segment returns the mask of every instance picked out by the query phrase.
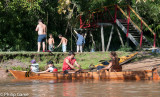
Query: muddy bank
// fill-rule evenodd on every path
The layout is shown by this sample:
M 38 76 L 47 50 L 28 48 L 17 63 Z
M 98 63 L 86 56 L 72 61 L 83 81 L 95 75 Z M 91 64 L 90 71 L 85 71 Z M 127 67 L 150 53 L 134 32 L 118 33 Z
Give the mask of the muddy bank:
M 6 62 L 2 62 L 0 66 L 4 69 L 13 69 L 13 67 L 19 67 L 26 68 L 30 65 L 29 64 L 22 62 L 16 59 L 12 59 L 8 60 L 4 61 Z
M 9 72 L 6 72 L 6 70 L 1 68 L 0 68 L 0 75 L 1 73 L 0 81 L 5 81 L 13 78 Z
M 125 64 L 122 66 L 124 71 L 133 71 L 148 70 L 152 70 L 154 68 L 160 69 L 160 58 L 158 57 L 154 58 L 153 56 L 153 58 L 149 58 L 145 59 L 130 63 Z
M 45 52 L 44 53 L 40 52 L 41 53 L 33 52 L 9 52 L 11 53 L 7 52 L 1 52 L 0 55 L 0 63 L 3 62 L 7 61 L 5 60 L 16 59 L 21 60 L 25 59 L 25 61 L 30 61 L 32 59 L 36 59 L 38 61 L 42 61 L 46 59 L 51 60 L 53 60 L 57 63 L 59 63 L 61 58 L 64 56 L 67 56 L 67 53 L 59 53 Z

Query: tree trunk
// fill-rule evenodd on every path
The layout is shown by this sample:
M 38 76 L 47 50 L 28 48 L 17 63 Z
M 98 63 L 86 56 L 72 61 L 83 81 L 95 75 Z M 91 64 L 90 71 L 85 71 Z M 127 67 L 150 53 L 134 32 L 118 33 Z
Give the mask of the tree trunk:
M 94 46 L 94 51 L 95 49 L 95 43 L 92 32 L 90 30 L 90 34 L 92 41 L 92 45 L 93 43 L 92 47 L 93 45 L 92 49 Z

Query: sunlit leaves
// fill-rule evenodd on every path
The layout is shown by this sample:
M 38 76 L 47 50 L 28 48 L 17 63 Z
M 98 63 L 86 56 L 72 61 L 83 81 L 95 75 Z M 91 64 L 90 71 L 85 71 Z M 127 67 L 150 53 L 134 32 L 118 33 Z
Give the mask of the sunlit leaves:
M 59 15 L 60 14 L 64 13 L 65 15 L 66 11 L 70 11 L 71 11 L 71 10 L 70 6 L 71 2 L 70 0 L 59 0 L 58 3 L 59 3 L 58 10 Z

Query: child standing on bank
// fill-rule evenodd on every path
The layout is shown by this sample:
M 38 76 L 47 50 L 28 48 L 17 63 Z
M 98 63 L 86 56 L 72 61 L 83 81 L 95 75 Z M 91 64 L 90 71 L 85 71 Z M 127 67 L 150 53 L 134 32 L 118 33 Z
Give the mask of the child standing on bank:
M 53 34 L 49 34 L 49 40 L 48 38 L 49 47 L 49 51 L 51 51 L 52 53 L 54 46 L 54 39 L 52 35 Z
M 66 52 L 67 46 L 67 44 L 68 40 L 60 34 L 59 36 L 58 34 L 59 39 L 61 39 L 61 40 L 58 46 L 56 47 L 59 47 L 62 43 L 62 51 L 65 52 Z
M 81 54 L 83 51 L 83 45 L 85 44 L 85 40 L 84 35 L 83 33 L 79 34 L 75 29 L 74 31 L 77 35 L 78 39 L 76 45 L 77 43 L 77 54 L 80 50 Z

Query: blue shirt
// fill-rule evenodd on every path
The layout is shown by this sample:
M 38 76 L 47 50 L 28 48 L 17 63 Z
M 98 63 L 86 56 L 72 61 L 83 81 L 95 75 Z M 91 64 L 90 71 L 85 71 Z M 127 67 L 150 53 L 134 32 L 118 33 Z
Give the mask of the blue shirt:
M 81 45 L 85 43 L 85 40 L 83 36 L 79 34 L 77 34 L 78 40 L 77 41 L 77 45 Z

